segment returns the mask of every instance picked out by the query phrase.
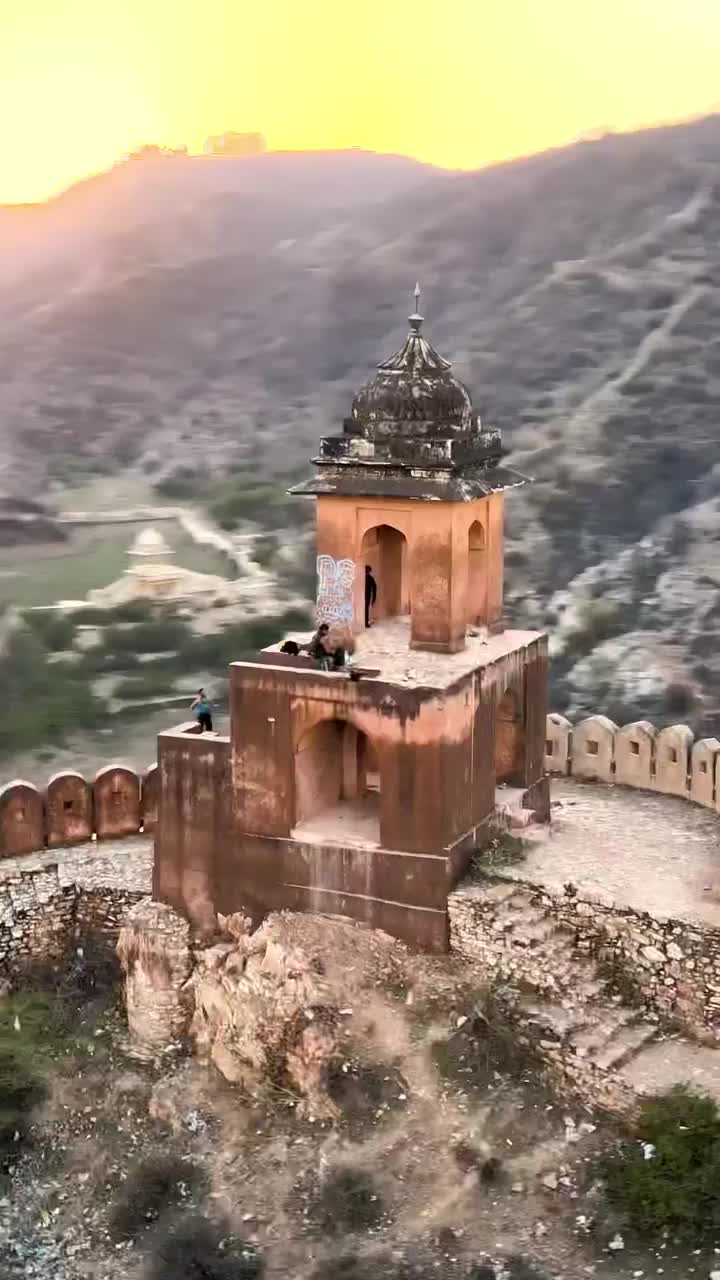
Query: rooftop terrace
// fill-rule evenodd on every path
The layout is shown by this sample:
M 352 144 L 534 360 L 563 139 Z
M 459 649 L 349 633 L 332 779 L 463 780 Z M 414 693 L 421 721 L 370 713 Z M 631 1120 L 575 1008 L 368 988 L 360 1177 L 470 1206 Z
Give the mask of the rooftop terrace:
M 395 617 L 374 623 L 372 627 L 357 636 L 353 665 L 378 674 L 366 678 L 413 687 L 447 688 L 474 670 L 500 661 L 540 638 L 540 633 L 527 631 L 507 630 L 491 636 L 485 629 L 469 630 L 464 650 L 454 654 L 435 653 L 410 647 L 410 617 Z M 309 643 L 312 633 L 291 632 L 276 644 L 262 651 L 265 655 L 279 654 L 282 643 L 288 639 L 303 645 Z

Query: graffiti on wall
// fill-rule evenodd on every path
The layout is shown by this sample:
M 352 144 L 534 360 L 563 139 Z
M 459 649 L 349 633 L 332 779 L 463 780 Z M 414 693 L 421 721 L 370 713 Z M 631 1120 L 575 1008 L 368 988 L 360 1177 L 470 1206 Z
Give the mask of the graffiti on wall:
M 338 622 L 351 624 L 353 620 L 354 602 L 355 562 L 349 559 L 336 560 L 328 555 L 318 555 L 317 562 L 318 589 L 317 594 L 317 621 Z

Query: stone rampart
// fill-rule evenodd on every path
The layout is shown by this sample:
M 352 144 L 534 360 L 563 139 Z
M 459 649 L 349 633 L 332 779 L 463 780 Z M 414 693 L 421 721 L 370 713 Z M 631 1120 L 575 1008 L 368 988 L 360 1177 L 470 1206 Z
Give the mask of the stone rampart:
M 644 1007 L 668 1022 L 677 1022 L 694 1033 L 720 1041 L 720 929 L 670 918 L 662 920 L 626 907 L 608 906 L 570 894 L 553 894 L 523 880 L 501 881 L 510 893 L 513 887 L 531 900 L 529 939 L 522 937 L 518 946 L 509 933 L 502 892 L 493 891 L 490 882 L 464 883 L 449 896 L 452 949 L 482 963 L 483 968 L 503 980 L 526 985 L 552 998 L 579 997 L 579 973 L 589 959 L 606 981 L 628 986 Z M 538 945 L 535 934 L 549 938 L 547 945 Z
M 581 780 L 619 784 L 687 799 L 720 813 L 720 741 L 714 737 L 695 739 L 692 731 L 687 725 L 677 725 L 658 730 L 648 721 L 639 721 L 620 727 L 603 715 L 590 716 L 574 725 L 562 715 L 551 713 L 547 718 L 545 753 L 545 769 L 548 774 L 568 776 Z
M 65 771 L 54 774 L 43 790 L 24 780 L 14 780 L 0 788 L 0 860 L 51 849 L 89 842 L 95 838 L 98 842 L 153 832 L 157 823 L 158 792 L 156 764 L 141 774 L 122 765 L 110 765 L 100 770 L 91 783 L 77 772 Z
M 77 948 L 91 940 L 104 942 L 114 949 L 119 931 L 130 908 L 141 899 L 150 896 L 152 877 L 152 839 L 137 835 L 133 838 L 98 843 L 94 841 L 67 847 L 39 851 L 0 861 L 0 978 L 11 979 L 34 964 L 60 964 Z

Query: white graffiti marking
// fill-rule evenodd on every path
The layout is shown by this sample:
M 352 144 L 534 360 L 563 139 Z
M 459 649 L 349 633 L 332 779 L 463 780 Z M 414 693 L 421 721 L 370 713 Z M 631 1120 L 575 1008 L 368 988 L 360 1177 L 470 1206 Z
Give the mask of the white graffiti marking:
M 318 580 L 317 603 L 317 621 L 352 623 L 354 611 L 353 593 L 355 577 L 355 561 L 348 559 L 336 560 L 328 555 L 319 555 L 316 562 Z

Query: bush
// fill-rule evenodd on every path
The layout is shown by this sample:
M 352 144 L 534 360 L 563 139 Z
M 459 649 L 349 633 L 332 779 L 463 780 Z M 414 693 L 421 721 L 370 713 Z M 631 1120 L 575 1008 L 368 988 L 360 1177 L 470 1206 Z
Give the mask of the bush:
M 666 686 L 664 697 L 665 708 L 668 714 L 674 716 L 685 716 L 693 710 L 696 700 L 692 689 L 687 684 L 680 682 L 672 682 Z
M 194 1215 L 171 1223 L 161 1242 L 156 1243 L 148 1272 L 148 1280 L 256 1280 L 264 1271 L 262 1261 L 255 1249 L 233 1238 L 228 1231 L 200 1216 Z
M 502 1077 L 532 1085 L 534 1089 L 545 1090 L 545 1065 L 534 1037 L 526 1032 L 519 1023 L 501 988 L 490 988 L 482 992 L 467 995 L 467 1019 L 461 1027 L 453 1029 L 447 1037 L 434 1040 L 430 1047 L 433 1061 L 443 1080 L 460 1087 L 467 1094 L 484 1095 L 488 1087 Z
M 192 500 L 199 497 L 205 489 L 207 479 L 201 468 L 180 467 L 170 474 L 153 485 L 155 491 L 160 497 L 178 500 Z
M 188 636 L 188 628 L 182 620 L 172 617 L 157 618 L 143 622 L 139 622 L 127 627 L 115 626 L 108 628 L 104 638 L 105 649 L 116 653 L 129 651 L 135 653 L 174 651 L 182 647 Z
M 33 1110 L 47 1096 L 43 1065 L 63 1045 L 64 1035 L 56 1004 L 47 994 L 22 992 L 4 997 L 0 1001 L 0 1169 L 4 1169 L 18 1152 L 19 1144 L 27 1138 Z
M 308 1220 L 325 1233 L 334 1234 L 365 1231 L 380 1224 L 385 1217 L 382 1200 L 370 1175 L 363 1171 L 347 1166 L 340 1166 L 330 1171 L 323 1180 L 312 1170 L 302 1180 L 299 1190 L 307 1205 L 306 1214 Z
M 61 613 L 49 610 L 28 610 L 23 616 L 24 623 L 31 629 L 45 649 L 51 652 L 56 652 L 69 649 L 72 645 L 75 631 L 75 620 Z
M 579 627 L 568 635 L 565 645 L 566 655 L 579 658 L 588 654 L 597 646 L 618 633 L 622 629 L 621 608 L 617 602 L 610 600 L 593 600 L 587 602 L 580 611 Z
M 92 692 L 81 669 L 74 664 L 49 666 L 46 661 L 47 651 L 33 630 L 25 626 L 14 631 L 7 642 L 5 655 L 0 660 L 0 683 L 4 693 L 6 718 L 13 731 L 0 746 L 0 751 L 13 752 L 43 744 L 63 742 L 70 731 L 97 727 L 104 713 L 104 705 Z
M 154 615 L 153 606 L 146 600 L 129 600 L 115 607 L 113 611 L 113 618 L 118 621 L 133 622 L 146 622 L 151 621 Z
M 643 1104 L 633 1135 L 599 1163 L 609 1204 L 623 1215 L 632 1229 L 647 1240 L 658 1240 L 666 1233 L 697 1245 L 703 1241 L 715 1239 L 720 1228 L 720 1112 L 712 1099 L 694 1094 L 685 1087 L 678 1087 Z
M 135 1239 L 164 1213 L 181 1205 L 193 1193 L 203 1188 L 204 1175 L 198 1166 L 173 1155 L 156 1155 L 141 1160 L 129 1171 L 127 1179 L 120 1188 L 112 1205 L 109 1222 L 110 1234 L 115 1241 Z
M 119 681 L 114 690 L 114 697 L 123 700 L 146 700 L 151 698 L 169 695 L 176 693 L 169 677 L 158 675 L 151 665 L 149 670 Z

